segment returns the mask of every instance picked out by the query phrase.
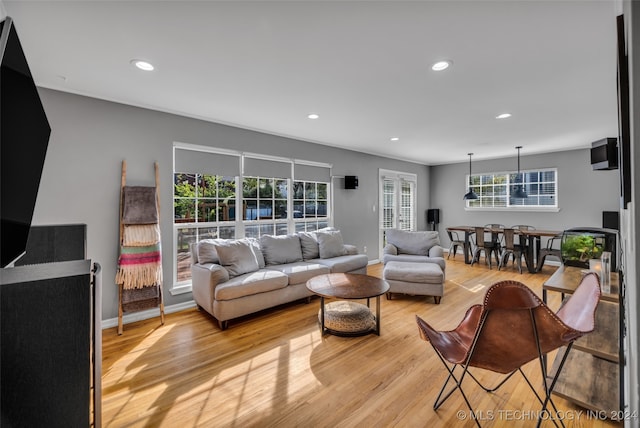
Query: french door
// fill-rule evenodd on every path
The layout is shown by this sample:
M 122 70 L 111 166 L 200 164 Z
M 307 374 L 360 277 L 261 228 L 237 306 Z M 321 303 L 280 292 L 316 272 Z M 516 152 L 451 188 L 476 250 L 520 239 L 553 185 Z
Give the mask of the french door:
M 379 170 L 379 177 L 380 186 L 379 195 L 380 217 L 380 257 L 382 254 L 382 249 L 385 245 L 384 232 L 387 229 L 416 230 L 416 188 L 417 176 L 414 174 L 385 170 Z

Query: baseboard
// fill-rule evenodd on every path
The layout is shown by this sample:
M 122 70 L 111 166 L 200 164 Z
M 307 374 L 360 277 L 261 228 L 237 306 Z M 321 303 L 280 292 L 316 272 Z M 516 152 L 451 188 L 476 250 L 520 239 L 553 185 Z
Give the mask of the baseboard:
M 127 324 L 160 316 L 160 312 L 159 308 L 154 308 L 123 315 L 123 324 Z M 195 301 L 191 300 L 189 301 L 169 306 L 165 306 L 165 314 L 169 314 L 192 308 L 196 306 Z M 110 318 L 102 321 L 102 330 L 118 326 L 118 318 Z
M 380 260 L 379 259 L 375 259 L 373 260 L 369 260 L 368 262 L 368 266 L 378 264 L 380 263 Z

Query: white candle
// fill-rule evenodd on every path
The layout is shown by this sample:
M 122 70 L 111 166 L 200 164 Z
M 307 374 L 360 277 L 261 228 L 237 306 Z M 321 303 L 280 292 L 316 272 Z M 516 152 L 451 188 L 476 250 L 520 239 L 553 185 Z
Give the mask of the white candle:
M 589 262 L 590 271 L 594 272 L 599 276 L 597 277 L 601 278 L 601 269 L 602 271 L 601 264 L 601 260 L 597 259 L 590 259 Z

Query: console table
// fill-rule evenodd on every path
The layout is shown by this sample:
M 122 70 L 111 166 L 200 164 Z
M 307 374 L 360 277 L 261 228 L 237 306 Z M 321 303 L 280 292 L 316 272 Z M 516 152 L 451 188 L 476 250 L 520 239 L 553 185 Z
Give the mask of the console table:
M 588 409 L 613 414 L 623 409 L 623 384 L 622 379 L 624 358 L 620 338 L 619 279 L 617 273 L 611 273 L 611 289 L 609 293 L 602 293 L 596 313 L 595 331 L 576 341 L 554 389 L 553 393 Z M 543 301 L 547 303 L 547 291 L 561 292 L 563 300 L 565 295 L 574 293 L 582 278 L 582 268 L 566 266 L 561 266 L 543 285 Z M 563 354 L 563 347 L 558 353 L 551 370 L 553 374 Z

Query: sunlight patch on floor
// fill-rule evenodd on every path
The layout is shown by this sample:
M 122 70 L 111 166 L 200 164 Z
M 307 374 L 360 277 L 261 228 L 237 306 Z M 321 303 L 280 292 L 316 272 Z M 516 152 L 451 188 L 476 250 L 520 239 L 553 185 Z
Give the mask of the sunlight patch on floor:
M 137 364 L 136 362 L 144 353 L 155 345 L 166 335 L 173 329 L 174 325 L 166 325 L 162 328 L 156 329 L 150 332 L 134 347 L 127 353 L 123 354 L 121 358 L 117 359 L 110 367 L 107 371 L 103 372 L 103 385 L 114 384 L 124 384 L 129 385 L 128 381 L 136 377 L 139 373 L 148 368 L 148 364 Z M 115 379 L 110 378 L 115 377 Z
M 227 408 L 232 408 L 234 413 L 233 418 L 237 418 L 249 411 L 271 413 L 274 407 L 282 406 L 282 402 L 276 402 L 284 397 L 288 400 L 295 401 L 300 394 L 306 394 L 321 383 L 311 376 L 312 381 L 305 383 L 298 382 L 300 378 L 308 376 L 311 371 L 311 355 L 315 347 L 322 342 L 321 331 L 317 330 L 288 340 L 275 347 L 255 355 L 239 364 L 224 368 L 212 378 L 201 382 L 195 387 L 176 397 L 176 402 L 202 399 L 203 408 L 219 405 L 222 396 L 227 403 Z M 229 406 L 230 401 L 234 404 Z
M 449 281 L 454 284 L 471 292 L 476 293 L 483 291 L 487 289 L 487 286 L 483 284 L 478 284 L 471 286 L 465 285 L 465 284 L 454 281 Z

